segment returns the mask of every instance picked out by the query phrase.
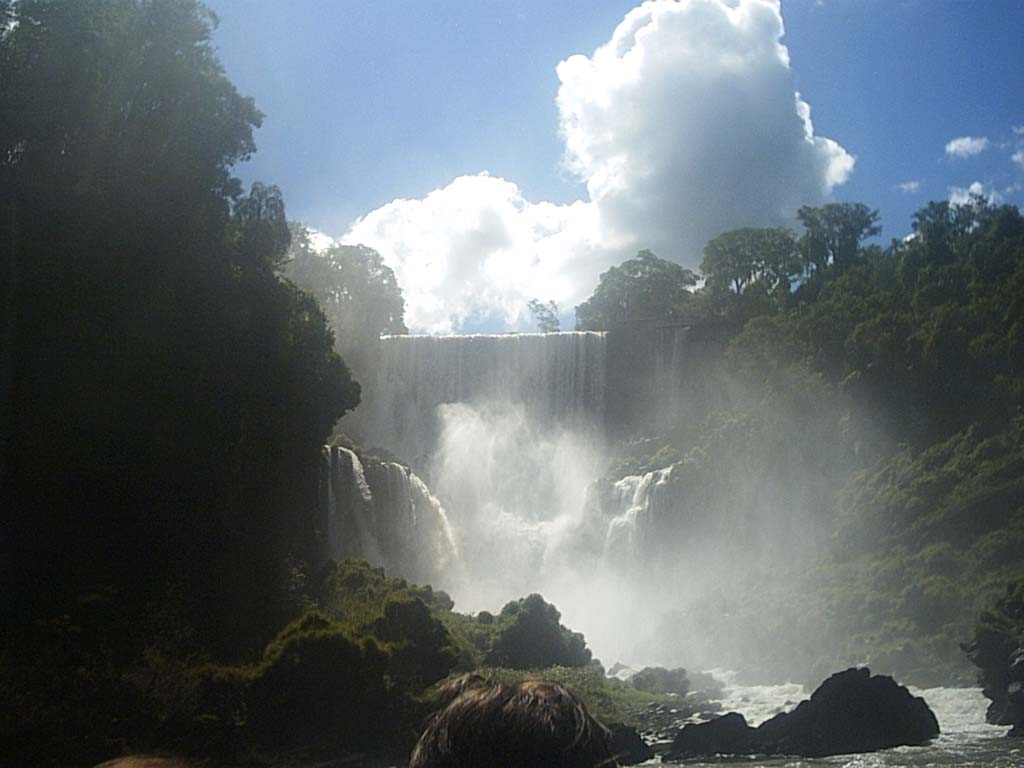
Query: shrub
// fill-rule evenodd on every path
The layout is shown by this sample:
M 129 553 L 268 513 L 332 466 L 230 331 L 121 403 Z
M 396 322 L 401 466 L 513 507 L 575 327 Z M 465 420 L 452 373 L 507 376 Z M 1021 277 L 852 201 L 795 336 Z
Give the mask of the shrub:
M 662 667 L 645 667 L 630 678 L 629 683 L 636 689 L 651 693 L 674 693 L 680 696 L 684 696 L 689 692 L 690 682 L 686 670 L 682 668 L 667 669 Z
M 573 632 L 560 624 L 560 614 L 554 606 L 544 601 L 540 595 L 533 594 L 525 598 L 507 603 L 499 616 L 499 631 L 486 658 L 486 663 L 491 666 L 525 669 L 536 669 L 553 666 L 579 667 L 588 665 L 592 657 L 582 634 Z
M 390 671 L 392 676 L 407 686 L 424 687 L 444 678 L 453 668 L 460 654 L 448 631 L 441 622 L 432 616 L 429 609 L 420 598 L 406 593 L 397 593 L 388 597 L 384 604 L 384 615 L 373 624 L 373 632 L 376 637 L 389 644 L 391 659 Z
M 308 614 L 286 628 L 268 648 L 263 661 L 255 670 L 250 688 L 250 723 L 258 740 L 272 745 L 285 747 L 329 742 L 350 749 L 377 742 L 389 709 L 385 678 L 389 660 L 388 653 L 372 638 L 357 638 L 341 625 L 330 623 L 324 627 L 321 616 Z

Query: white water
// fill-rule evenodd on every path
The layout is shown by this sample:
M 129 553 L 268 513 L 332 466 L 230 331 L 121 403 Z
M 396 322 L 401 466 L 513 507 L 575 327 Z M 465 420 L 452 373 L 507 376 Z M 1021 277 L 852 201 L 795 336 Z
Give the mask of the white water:
M 592 648 L 608 663 L 618 659 L 641 666 L 640 662 L 700 666 L 699 657 L 714 655 L 715 647 L 687 646 L 685 632 L 669 629 L 662 645 L 652 645 L 647 639 L 661 612 L 685 609 L 687 595 L 705 594 L 721 580 L 734 581 L 742 559 L 725 557 L 707 544 L 709 530 L 695 534 L 695 526 L 718 521 L 687 521 L 688 537 L 669 548 L 682 567 L 649 556 L 660 543 L 662 519 L 675 519 L 685 500 L 671 487 L 674 469 L 627 477 L 614 484 L 609 500 L 586 499 L 586 489 L 603 471 L 602 429 L 605 407 L 605 338 L 598 334 L 527 335 L 458 337 L 397 337 L 382 340 L 378 380 L 367 385 L 372 398 L 356 423 L 368 444 L 380 444 L 424 470 L 436 499 L 409 470 L 406 493 L 434 499 L 425 506 L 429 520 L 443 520 L 440 548 L 419 546 L 435 568 L 425 579 L 452 592 L 459 610 L 500 609 L 503 602 L 537 590 L 561 609 L 565 625 L 584 632 Z M 1007 768 L 1024 766 L 1024 744 L 1004 738 L 1005 730 L 984 723 L 985 701 L 976 689 L 939 689 L 920 691 L 938 717 L 943 734 L 930 746 L 812 760 L 785 759 L 726 761 L 690 765 L 875 768 L 888 767 L 988 766 Z M 728 676 L 723 711 L 740 711 L 754 725 L 795 705 L 808 694 L 800 685 L 741 686 Z M 714 532 L 713 540 L 763 542 L 763 533 L 781 521 L 770 514 L 770 493 L 748 510 L 746 529 Z M 674 344 L 669 364 L 657 368 L 656 377 L 669 382 L 686 350 Z M 413 578 L 408 561 L 396 560 L 399 572 Z M 669 645 L 681 655 L 678 659 L 661 658 Z M 416 526 L 420 511 L 404 519 Z M 455 562 L 453 568 L 442 567 L 446 555 Z
M 584 633 L 596 655 L 606 661 L 691 665 L 722 663 L 720 639 L 703 620 L 690 626 L 685 638 L 657 629 L 665 617 L 689 609 L 700 596 L 746 588 L 742 581 L 753 562 L 776 555 L 759 551 L 783 538 L 788 560 L 796 537 L 786 536 L 771 494 L 758 487 L 750 507 L 735 515 L 699 514 L 701 500 L 691 500 L 671 468 L 623 478 L 610 489 L 587 496 L 609 465 L 604 443 L 608 412 L 661 414 L 663 390 L 678 390 L 678 373 L 686 355 L 681 333 L 633 335 L 609 347 L 609 337 L 599 333 L 520 334 L 443 337 L 401 336 L 381 338 L 372 379 L 365 382 L 367 399 L 341 426 L 368 446 L 381 446 L 416 468 L 444 508 L 459 555 L 454 567 L 411 568 L 396 558 L 401 574 L 450 591 L 460 611 L 499 610 L 505 602 L 537 591 L 561 610 L 564 624 Z M 787 521 L 796 511 L 786 507 Z
M 355 451 L 340 446 L 324 448 L 325 480 L 325 508 L 327 539 L 327 557 L 338 561 L 347 557 L 363 557 L 393 573 L 424 583 L 444 577 L 458 557 L 458 550 L 445 509 L 420 478 L 405 466 L 392 462 L 375 460 L 365 465 Z
M 943 766 L 962 766 L 966 768 L 1021 768 L 1024 764 L 1024 742 L 1006 737 L 1007 728 L 988 725 L 985 721 L 985 712 L 988 702 L 977 688 L 937 688 L 921 690 L 911 688 L 914 695 L 923 697 L 935 714 L 942 734 L 931 744 L 920 747 L 901 747 L 868 754 L 843 755 L 826 758 L 723 759 L 706 762 L 686 762 L 685 766 L 724 766 L 808 768 L 815 766 L 831 766 L 835 768 L 939 768 Z M 745 686 L 737 684 L 732 673 L 715 670 L 714 674 L 727 683 L 721 711 L 738 711 L 753 725 L 757 725 L 777 713 L 790 710 L 810 693 L 801 686 L 793 683 L 771 686 Z
M 605 409 L 606 336 L 601 333 L 574 333 L 483 335 L 446 337 L 398 336 L 381 338 L 373 380 L 366 382 L 367 401 L 341 425 L 368 445 L 379 445 L 417 468 L 445 509 L 459 555 L 455 567 L 427 575 L 432 584 L 451 592 L 460 611 L 499 610 L 505 602 L 537 591 L 560 607 L 586 604 L 589 616 L 598 613 L 592 586 L 580 583 L 581 575 L 594 573 L 605 529 L 585 530 L 586 489 L 604 470 L 603 440 Z M 579 617 L 575 610 L 565 615 L 566 623 Z
M 625 556 L 632 559 L 650 549 L 644 535 L 651 530 L 650 520 L 657 502 L 656 489 L 664 485 L 672 475 L 672 466 L 639 476 L 633 475 L 622 478 L 613 485 L 613 508 L 624 509 L 620 514 L 614 515 L 608 525 L 604 552 L 610 557 L 618 557 Z

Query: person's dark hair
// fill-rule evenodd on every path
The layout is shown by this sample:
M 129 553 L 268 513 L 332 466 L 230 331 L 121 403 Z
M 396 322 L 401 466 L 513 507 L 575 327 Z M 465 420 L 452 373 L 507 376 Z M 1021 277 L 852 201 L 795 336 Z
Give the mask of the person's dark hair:
M 582 702 L 558 683 L 532 678 L 512 685 L 471 673 L 455 679 L 442 686 L 439 693 L 441 708 L 433 716 L 413 752 L 408 768 L 603 768 L 617 765 L 611 752 L 609 731 L 588 713 Z

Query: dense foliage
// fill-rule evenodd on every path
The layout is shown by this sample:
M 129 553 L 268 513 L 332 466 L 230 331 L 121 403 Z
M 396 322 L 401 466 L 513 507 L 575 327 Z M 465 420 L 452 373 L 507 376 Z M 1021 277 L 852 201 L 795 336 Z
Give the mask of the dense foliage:
M 252 154 L 261 115 L 227 80 L 210 41 L 215 18 L 195 0 L 0 0 L 0 294 L 3 298 L 0 423 L 4 534 L 0 539 L 0 762 L 47 765 L 87 764 L 131 746 L 156 746 L 230 756 L 251 746 L 348 750 L 407 744 L 420 720 L 425 689 L 452 673 L 489 664 L 512 676 L 541 668 L 583 690 L 598 710 L 618 719 L 635 703 L 686 692 L 686 677 L 677 670 L 647 670 L 631 687 L 605 681 L 584 642 L 538 594 L 508 603 L 499 614 L 458 615 L 448 595 L 391 578 L 362 561 L 313 566 L 323 535 L 316 517 L 319 449 L 339 417 L 359 403 L 360 391 L 338 351 L 367 368 L 380 333 L 403 333 L 403 299 L 392 272 L 371 248 L 335 245 L 318 254 L 302 226 L 289 229 L 280 191 L 258 182 L 245 192 L 232 169 Z M 879 233 L 878 213 L 859 203 L 800 208 L 803 231 L 739 228 L 707 243 L 703 277 L 645 251 L 603 274 L 594 295 L 576 309 L 579 330 L 685 323 L 695 339 L 718 346 L 699 396 L 647 441 L 630 445 L 606 480 L 672 466 L 663 483 L 685 501 L 672 508 L 689 538 L 670 554 L 694 556 L 716 539 L 754 561 L 728 593 L 712 589 L 661 634 L 675 642 L 697 623 L 724 641 L 706 650 L 720 664 L 758 657 L 766 674 L 814 674 L 814 664 L 864 661 L 930 683 L 965 678 L 957 644 L 969 635 L 976 608 L 1015 584 L 976 627 L 975 652 L 1005 657 L 1019 647 L 1024 537 L 1024 216 L 976 197 L 966 204 L 932 203 L 914 215 L 912 236 L 884 248 L 864 243 Z M 557 306 L 531 302 L 540 330 L 557 330 Z M 669 544 L 677 521 L 661 521 L 658 538 Z
M 252 132 L 262 117 L 226 80 L 210 44 L 211 17 L 195 3 L 98 0 L 83 3 L 19 2 L 10 7 L 16 23 L 2 38 L 1 193 L 7 340 L 3 367 L 13 395 L 5 400 L 4 477 L 10 535 L 4 538 L 4 593 L 38 601 L 22 608 L 60 613 L 69 585 L 107 584 L 128 594 L 178 579 L 183 595 L 213 588 L 218 614 L 247 595 L 270 593 L 281 557 L 306 555 L 318 448 L 338 417 L 358 403 L 358 387 L 331 348 L 331 334 L 315 301 L 277 276 L 290 238 L 279 192 L 258 183 L 245 195 L 229 168 L 253 151 Z M 229 622 L 256 629 L 274 603 L 265 599 L 231 615 Z
M 607 479 L 673 466 L 663 484 L 674 491 L 674 517 L 662 514 L 654 535 L 684 558 L 693 535 L 744 562 L 725 595 L 708 593 L 691 611 L 709 635 L 724 638 L 713 650 L 724 664 L 756 659 L 764 674 L 813 675 L 820 665 L 866 661 L 927 684 L 971 677 L 957 644 L 968 636 L 976 608 L 994 597 L 1008 580 L 1024 575 L 1016 553 L 1024 534 L 1024 497 L 1019 486 L 1024 459 L 1021 289 L 1024 282 L 1024 218 L 1018 209 L 975 198 L 964 204 L 932 203 L 914 215 L 912 236 L 883 248 L 863 242 L 878 231 L 877 213 L 857 203 L 800 209 L 804 232 L 797 237 L 777 230 L 734 230 L 708 242 L 703 266 L 707 281 L 691 302 L 689 339 L 717 344 L 719 351 L 686 373 L 686 405 L 658 437 L 631 445 Z M 685 519 L 686 538 L 671 538 Z
M 576 307 L 576 330 L 582 331 L 605 330 L 632 322 L 649 321 L 667 321 L 676 319 L 693 297 L 689 289 L 697 283 L 697 275 L 675 263 L 661 259 L 648 250 L 642 250 L 634 257 L 602 274 L 592 297 Z
M 560 624 L 560 614 L 554 606 L 545 602 L 540 595 L 534 594 L 523 599 L 507 603 L 496 620 L 497 631 L 485 658 L 487 665 L 525 669 L 553 666 L 584 666 L 591 661 L 591 651 L 587 649 L 582 635 L 569 630 Z
M 77 763 L 109 752 L 113 739 L 136 728 L 128 670 L 144 665 L 145 652 L 230 659 L 252 656 L 295 611 L 287 589 L 289 569 L 317 548 L 315 512 L 319 449 L 337 419 L 359 402 L 359 389 L 333 348 L 333 337 L 315 300 L 279 276 L 290 239 L 279 190 L 258 183 L 245 193 L 231 168 L 254 151 L 253 132 L 263 117 L 227 80 L 209 39 L 215 18 L 194 0 L 84 0 L 80 2 L 21 0 L 0 3 L 0 284 L 3 305 L 1 434 L 4 529 L 0 552 L 4 689 L 17 688 L 0 711 L 4 748 L 71 750 Z
M 312 244 L 310 231 L 301 225 L 293 223 L 291 227 L 291 242 L 286 258 L 285 275 L 299 287 L 313 295 L 323 310 L 334 333 L 336 350 L 353 365 L 356 372 L 362 376 L 371 364 L 377 340 L 382 334 L 403 334 L 408 332 L 404 322 L 404 300 L 392 269 L 386 265 L 378 252 L 368 246 L 331 244 L 319 252 Z

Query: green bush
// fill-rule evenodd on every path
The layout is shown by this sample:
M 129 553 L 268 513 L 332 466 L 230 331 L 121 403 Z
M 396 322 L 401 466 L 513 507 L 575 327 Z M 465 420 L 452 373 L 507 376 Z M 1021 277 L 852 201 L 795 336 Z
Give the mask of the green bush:
M 554 606 L 548 603 L 538 594 L 533 594 L 525 598 L 505 604 L 499 617 L 499 630 L 486 657 L 488 666 L 534 669 L 556 666 L 579 667 L 589 664 L 593 655 L 587 647 L 583 635 L 569 630 L 560 624 L 560 614 Z
M 386 599 L 384 605 L 384 615 L 373 623 L 373 635 L 388 644 L 391 656 L 390 674 L 406 686 L 417 688 L 425 687 L 445 677 L 454 667 L 459 656 L 458 650 L 444 624 L 432 616 L 428 608 L 421 599 L 407 593 L 395 593 Z
M 289 747 L 328 743 L 349 749 L 377 743 L 391 708 L 385 680 L 390 654 L 373 638 L 358 638 L 345 628 L 333 622 L 323 627 L 322 616 L 308 615 L 286 628 L 268 648 L 263 661 L 253 672 L 249 698 L 249 723 L 258 741 L 277 747 Z
M 645 667 L 629 679 L 629 684 L 636 689 L 651 693 L 674 693 L 680 696 L 684 696 L 689 692 L 690 684 L 686 670 L 682 668 L 667 669 L 662 667 Z

